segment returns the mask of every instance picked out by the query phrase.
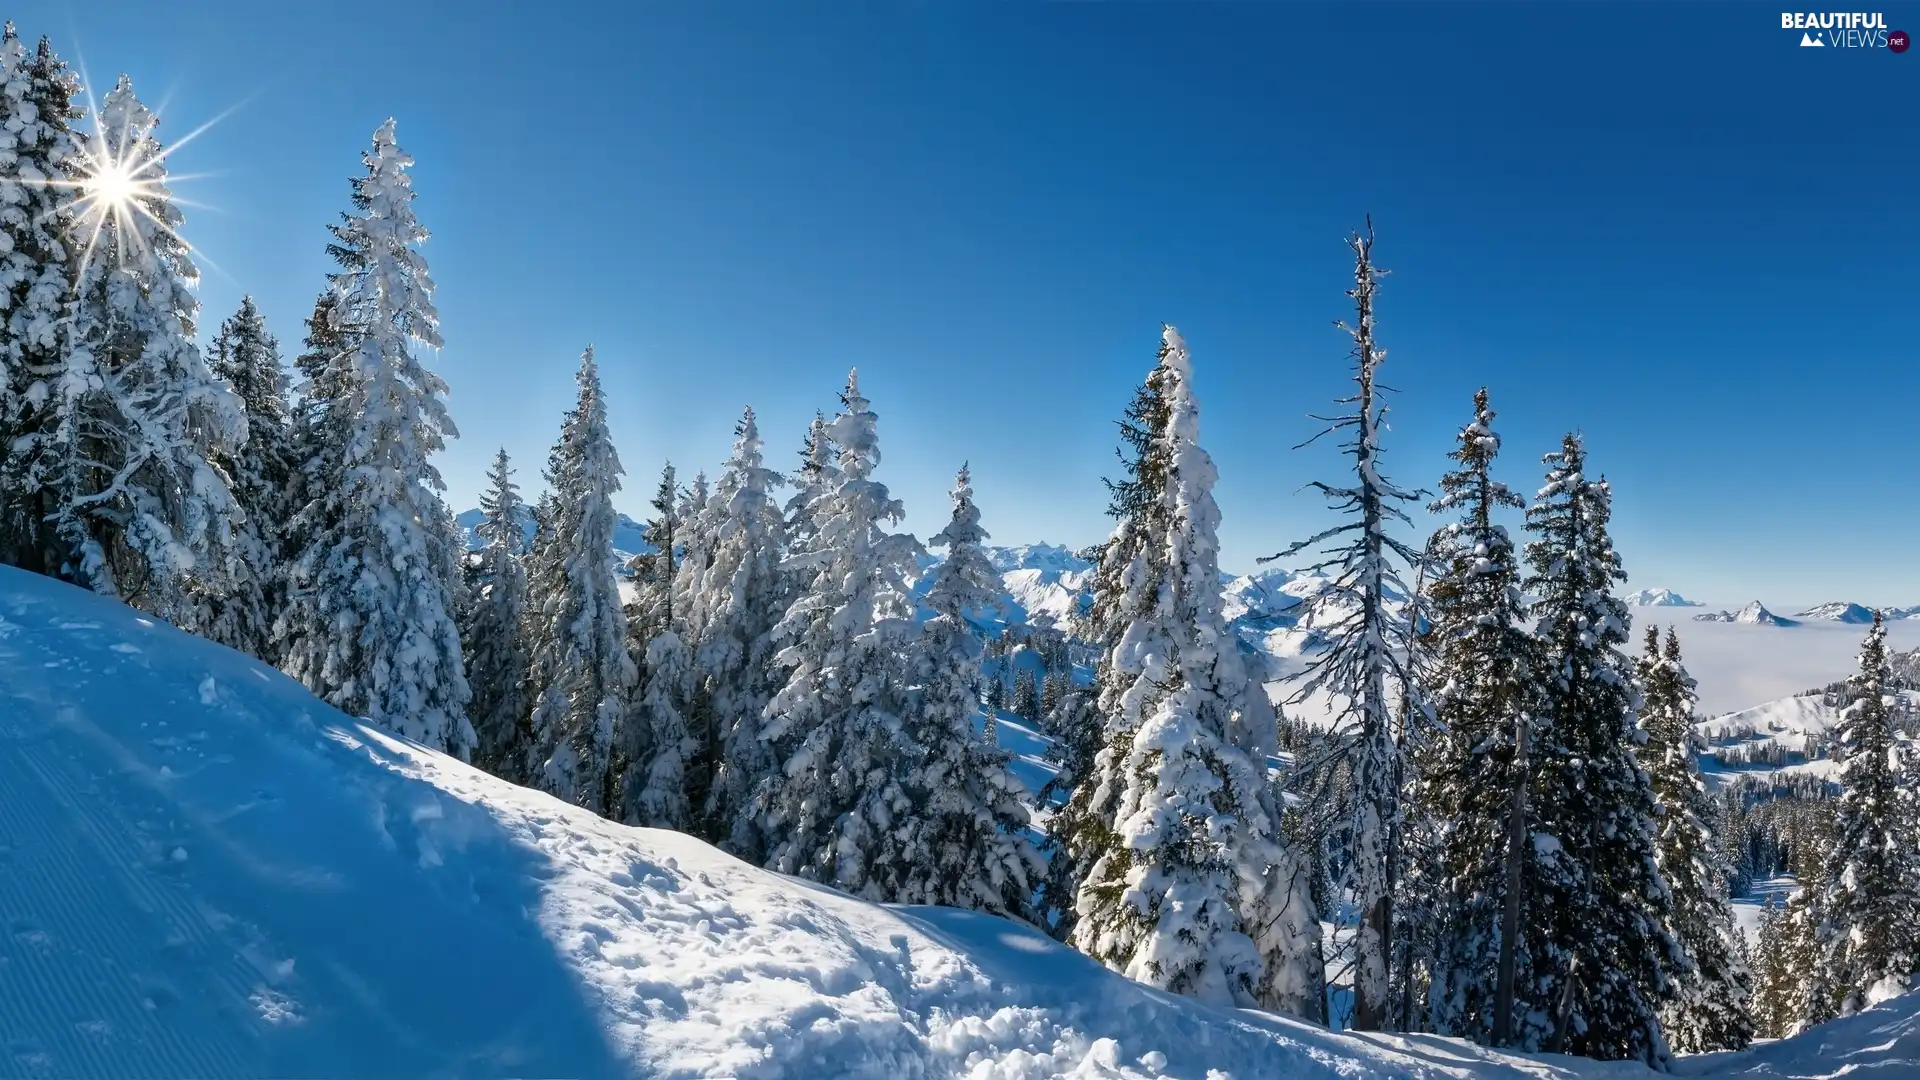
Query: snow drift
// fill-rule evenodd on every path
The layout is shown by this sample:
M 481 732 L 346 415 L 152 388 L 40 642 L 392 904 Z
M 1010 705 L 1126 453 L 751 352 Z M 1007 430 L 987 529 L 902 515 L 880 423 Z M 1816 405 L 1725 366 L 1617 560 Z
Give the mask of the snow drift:
M 744 865 L 684 835 L 619 827 L 342 716 L 266 666 L 70 587 L 0 567 L 0 1076 L 69 1077 L 432 1076 L 853 1077 L 1587 1077 L 1645 1075 L 1638 1067 L 1500 1056 L 1446 1039 L 1344 1036 L 1260 1014 L 1214 1010 L 1130 983 L 1020 925 L 960 911 L 876 906 Z M 1680 1063 L 1691 1074 L 1825 1075 L 1836 1062 L 1904 1068 L 1920 1061 L 1920 997 L 1909 997 L 1785 1044 Z

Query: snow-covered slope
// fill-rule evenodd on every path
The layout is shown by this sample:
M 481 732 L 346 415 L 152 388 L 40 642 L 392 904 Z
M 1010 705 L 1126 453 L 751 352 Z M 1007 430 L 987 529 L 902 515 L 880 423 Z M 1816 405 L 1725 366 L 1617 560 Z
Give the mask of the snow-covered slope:
M 1397 1078 L 1600 1078 L 1650 1075 L 1636 1066 L 1505 1056 L 1437 1037 L 1347 1036 L 1260 1014 L 1220 1011 L 1142 988 L 1016 924 L 960 911 L 876 906 L 744 865 L 684 835 L 616 826 L 335 713 L 273 670 L 79 590 L 0 567 L 0 1030 L 0 1075 L 31 1077 L 940 1077 Z M 1920 1066 L 1920 996 L 1910 996 L 1787 1043 L 1678 1063 L 1681 1074 L 1813 1078 L 1843 1066 L 1895 1077 Z

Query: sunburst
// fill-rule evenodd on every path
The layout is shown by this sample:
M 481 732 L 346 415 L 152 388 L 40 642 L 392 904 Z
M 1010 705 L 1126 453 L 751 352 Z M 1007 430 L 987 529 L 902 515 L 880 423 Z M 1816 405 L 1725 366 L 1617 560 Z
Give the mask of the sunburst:
M 167 184 L 210 174 L 166 174 L 165 160 L 233 112 L 228 109 L 164 149 L 149 138 L 158 120 L 157 113 L 140 105 L 136 110 L 146 118 L 145 124 L 136 128 L 129 117 L 117 132 L 108 128 L 90 88 L 87 92 L 88 111 L 95 119 L 95 130 L 81 138 L 73 178 L 39 181 L 45 185 L 68 190 L 73 194 L 57 210 L 73 216 L 76 233 L 85 237 L 78 271 L 84 281 L 102 236 L 112 224 L 116 259 L 124 267 L 130 243 L 142 258 L 153 257 L 145 225 L 164 233 L 200 262 L 219 268 L 175 229 L 171 206 L 201 206 L 169 192 Z M 83 85 L 91 86 L 82 71 Z

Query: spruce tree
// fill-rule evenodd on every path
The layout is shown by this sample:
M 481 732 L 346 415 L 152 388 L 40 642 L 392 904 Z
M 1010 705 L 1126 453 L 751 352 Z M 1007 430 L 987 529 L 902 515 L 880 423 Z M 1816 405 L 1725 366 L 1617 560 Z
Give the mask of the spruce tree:
M 1756 990 L 1754 1002 L 1754 1017 L 1758 1036 L 1780 1039 L 1791 1024 L 1792 976 L 1786 962 L 1784 932 L 1784 917 L 1774 897 L 1769 895 L 1758 926 L 1756 948 Z
M 286 603 L 285 567 L 281 559 L 292 511 L 288 498 L 296 466 L 287 375 L 277 345 L 251 296 L 247 296 L 234 316 L 222 324 L 212 345 L 209 366 L 238 396 L 246 417 L 247 441 L 234 452 L 216 454 L 215 462 L 230 479 L 239 516 L 234 525 L 234 555 L 238 570 L 221 588 L 197 590 L 194 629 L 205 636 L 269 662 L 277 662 L 278 652 L 273 639 L 273 622 Z
M 785 681 L 767 704 L 761 734 L 775 765 L 753 794 L 753 808 L 768 868 L 830 884 L 863 897 L 881 899 L 901 868 L 883 863 L 890 846 L 889 827 L 911 807 L 899 778 L 912 753 L 903 740 L 904 685 L 899 658 L 913 628 L 908 585 L 922 548 L 910 534 L 889 533 L 886 527 L 902 517 L 902 506 L 872 474 L 880 461 L 876 418 L 852 373 L 842 394 L 843 409 L 823 433 L 838 450 L 837 475 L 821 474 L 819 493 L 802 510 L 806 524 L 786 565 L 807 582 L 773 631 L 780 648 L 773 661 Z
M 1164 534 L 1162 503 L 1168 467 L 1156 438 L 1168 425 L 1164 386 L 1169 376 L 1165 361 L 1168 347 L 1163 339 L 1159 362 L 1135 391 L 1119 421 L 1121 476 L 1104 481 L 1109 493 L 1108 515 L 1116 520 L 1109 538 L 1086 554 L 1094 564 L 1089 606 L 1075 614 L 1077 634 L 1098 652 L 1094 685 L 1081 708 L 1060 718 L 1058 742 L 1051 755 L 1059 772 L 1042 794 L 1048 801 L 1066 795 L 1048 821 L 1048 875 L 1041 892 L 1042 918 L 1060 940 L 1074 940 L 1078 898 L 1097 860 L 1120 843 L 1112 828 L 1120 788 L 1116 774 L 1129 755 L 1134 724 L 1119 724 L 1123 700 L 1137 682 L 1114 659 L 1134 620 L 1139 597 L 1128 578 L 1147 569 L 1154 538 Z M 996 665 L 988 671 L 987 708 L 991 717 L 1004 701 L 1004 687 Z
M 505 448 L 500 449 L 488 474 L 488 488 L 479 501 L 482 518 L 475 531 L 483 546 L 477 558 L 463 610 L 462 645 L 472 695 L 468 715 L 477 739 L 472 762 L 482 769 L 515 783 L 526 783 L 532 732 L 525 726 L 532 710 L 525 697 L 528 655 L 522 629 L 527 617 L 527 574 L 521 560 L 525 552 L 524 509 Z
M 1014 713 L 1027 723 L 1037 725 L 1041 714 L 1040 699 L 1038 684 L 1034 671 L 1030 668 L 1022 667 L 1016 671 L 1014 689 Z
M 1913 825 L 1902 818 L 1903 804 L 1889 687 L 1889 670 L 1883 616 L 1878 611 L 1859 657 L 1859 671 L 1850 688 L 1854 698 L 1837 727 L 1843 759 L 1833 845 L 1828 852 L 1821 881 L 1816 882 L 1831 944 L 1826 959 L 1832 991 L 1844 1015 L 1906 990 L 1909 977 L 1920 964 L 1920 862 L 1913 849 Z
M 1438 731 L 1422 757 L 1414 797 L 1434 833 L 1419 877 L 1438 898 L 1429 1020 L 1434 1030 L 1501 1045 L 1509 1041 L 1518 954 L 1518 929 L 1525 907 L 1526 866 L 1532 852 L 1526 807 L 1529 694 L 1536 659 L 1518 586 L 1518 557 L 1510 534 L 1496 515 L 1525 506 L 1523 500 L 1490 474 L 1501 445 L 1484 387 L 1474 397 L 1474 419 L 1462 429 L 1450 457 L 1459 467 L 1443 476 L 1433 513 L 1456 513 L 1459 519 L 1441 528 L 1431 544 L 1433 575 L 1427 593 L 1433 622 L 1422 644 L 1434 653 L 1433 704 Z
M 375 131 L 371 150 L 363 155 L 367 173 L 353 181 L 353 211 L 332 227 L 336 299 L 327 309 L 335 351 L 308 380 L 303 450 L 316 450 L 318 440 L 339 439 L 301 464 L 308 501 L 290 526 L 301 548 L 291 570 L 289 607 L 275 631 L 285 647 L 284 669 L 335 707 L 467 760 L 475 738 L 465 711 L 470 698 L 456 623 L 444 484 L 431 459 L 457 432 L 445 408 L 446 383 L 424 365 L 416 349 L 441 347 L 426 260 L 415 248 L 429 236 L 412 212 L 411 157 L 396 142 L 391 118 Z
M 796 551 L 806 550 L 811 544 L 816 527 L 811 508 L 818 499 L 838 483 L 837 448 L 833 445 L 831 430 L 824 416 L 816 412 L 800 452 L 800 465 L 794 476 L 796 491 L 787 504 L 786 530 L 790 547 Z M 790 566 L 788 586 L 790 594 L 796 595 L 812 583 L 809 568 L 801 563 Z
M 1114 808 L 1100 849 L 1080 887 L 1074 945 L 1131 978 L 1202 1000 L 1308 1015 L 1317 1011 L 1321 988 L 1318 918 L 1311 907 L 1304 870 L 1285 848 L 1264 760 L 1235 735 L 1258 726 L 1244 722 L 1250 710 L 1274 727 L 1263 687 L 1250 678 L 1223 615 L 1216 535 L 1220 513 L 1210 492 L 1218 474 L 1198 440 L 1199 417 L 1186 345 L 1171 326 L 1163 335 L 1157 385 L 1165 412 L 1147 453 L 1162 478 L 1154 529 L 1121 579 L 1127 591 L 1120 605 L 1132 618 L 1109 662 L 1114 682 L 1131 677 L 1109 724 L 1128 738 L 1110 738 L 1087 782 L 1111 790 L 1094 801 Z
M 1649 625 L 1639 670 L 1643 694 L 1642 725 L 1648 738 L 1644 757 L 1660 812 L 1656 846 L 1659 867 L 1672 895 L 1672 927 L 1691 964 L 1677 973 L 1678 990 L 1662 1011 L 1662 1026 L 1671 1048 L 1687 1054 L 1744 1047 L 1753 1040 L 1754 1026 L 1751 1010 L 1752 978 L 1738 952 L 1733 913 L 1722 891 L 1726 875 L 1723 855 L 1709 824 L 1715 811 L 1696 762 L 1694 681 L 1682 666 L 1678 638 L 1670 628 L 1663 651 L 1657 629 Z
M 64 381 L 66 346 L 62 330 L 74 311 L 70 263 L 80 254 L 69 243 L 74 234 L 69 188 L 83 163 L 73 125 L 82 115 L 75 105 L 78 84 L 44 38 L 30 57 L 10 21 L 0 31 L 0 562 L 38 573 L 57 573 L 64 556 L 48 525 L 61 499 L 72 496 L 59 486 L 67 471 L 50 469 L 62 459 L 51 441 L 59 414 L 55 409 Z
M 710 568 L 694 603 L 701 632 L 693 644 L 695 663 L 715 726 L 708 739 L 714 748 L 703 813 L 708 836 L 741 858 L 758 863 L 762 857 L 747 811 L 750 794 L 771 767 L 759 734 L 761 718 L 773 691 L 769 672 L 775 650 L 772 631 L 779 618 L 782 587 L 780 560 L 785 540 L 785 522 L 772 494 L 783 482 L 780 475 L 764 466 L 762 442 L 752 408 L 748 408 L 737 425 L 733 450 L 715 488 L 716 519 Z
M 1383 272 L 1372 263 L 1373 234 L 1370 221 L 1366 235 L 1352 235 L 1348 243 L 1355 256 L 1354 287 L 1347 292 L 1355 304 L 1355 324 L 1341 326 L 1353 339 L 1355 396 L 1340 401 L 1353 411 L 1328 420 L 1327 432 L 1352 432 L 1342 450 L 1352 458 L 1356 479 L 1350 487 L 1313 483 L 1345 521 L 1262 562 L 1321 548 L 1322 559 L 1308 570 L 1333 572 L 1319 603 L 1342 613 L 1326 628 L 1330 647 L 1311 662 L 1294 695 L 1295 702 L 1323 692 L 1336 704 L 1335 728 L 1343 737 L 1343 763 L 1352 777 L 1351 853 L 1346 877 L 1360 921 L 1354 936 L 1354 1029 L 1375 1030 L 1385 1025 L 1389 1008 L 1389 959 L 1393 949 L 1392 896 L 1397 859 L 1393 841 L 1398 831 L 1400 788 L 1405 770 L 1394 722 L 1401 692 L 1408 683 L 1409 627 L 1389 609 L 1389 594 L 1409 594 L 1397 567 L 1417 563 L 1421 555 L 1391 533 L 1394 525 L 1411 525 L 1402 506 L 1418 497 L 1387 480 L 1380 468 L 1385 388 L 1375 381 L 1386 352 L 1376 345 L 1374 301 Z
M 195 588 L 222 590 L 247 573 L 232 530 L 240 515 L 225 476 L 213 459 L 232 454 L 246 439 L 246 421 L 238 398 L 212 373 L 192 340 L 199 306 L 191 291 L 199 275 L 179 231 L 184 221 L 166 186 L 165 153 L 153 134 L 158 119 L 138 100 L 124 75 L 101 103 L 95 134 L 81 154 L 75 234 L 86 237 L 77 270 L 72 321 L 65 326 L 62 364 L 47 380 L 46 414 L 26 451 L 25 489 L 41 492 L 60 576 L 191 628 L 195 612 L 188 597 Z
M 529 573 L 529 618 L 541 623 L 529 669 L 530 728 L 533 744 L 529 765 L 533 783 L 557 797 L 603 815 L 617 814 L 622 793 L 613 758 L 616 729 L 625 719 L 636 674 L 627 647 L 612 544 L 616 516 L 611 502 L 623 472 L 608 429 L 606 409 L 592 346 L 584 351 L 577 377 L 578 395 L 549 458 L 548 482 L 552 490 L 546 539 L 538 548 Z
M 955 480 L 950 521 L 928 544 L 947 548 L 947 557 L 936 567 L 922 603 L 935 615 L 923 625 L 912 649 L 918 690 L 904 720 L 905 741 L 911 750 L 904 786 L 912 807 L 899 826 L 906 833 L 902 878 L 894 894 L 897 901 L 977 909 L 1012 918 L 1031 919 L 1031 899 L 1044 867 L 1025 835 L 1029 822 L 1024 789 L 1008 769 L 1012 754 L 976 737 L 972 721 L 981 704 L 976 690 L 982 647 L 974 621 L 998 605 L 998 577 L 980 547 L 987 536 L 973 501 L 969 470 L 963 467 Z
M 1525 1043 L 1582 1056 L 1663 1063 L 1668 1055 L 1658 1016 L 1687 960 L 1671 929 L 1671 898 L 1657 867 L 1653 792 L 1635 754 L 1638 703 L 1631 662 L 1622 651 L 1630 633 L 1627 611 L 1610 590 L 1626 577 L 1608 533 L 1612 493 L 1605 481 L 1588 478 L 1584 446 L 1570 433 L 1559 452 L 1547 455 L 1548 479 L 1528 513 L 1527 591 L 1535 596 L 1536 633 L 1544 658 L 1535 731 L 1541 736 L 1534 783 L 1535 879 L 1527 884 L 1526 996 L 1516 1003 Z

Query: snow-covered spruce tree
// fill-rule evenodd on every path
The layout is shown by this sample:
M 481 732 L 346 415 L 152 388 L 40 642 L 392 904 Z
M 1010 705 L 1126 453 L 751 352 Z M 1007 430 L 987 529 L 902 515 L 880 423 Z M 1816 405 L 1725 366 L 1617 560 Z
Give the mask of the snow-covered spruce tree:
M 636 673 L 628 653 L 612 545 L 616 517 L 612 502 L 623 472 L 608 429 L 606 406 L 591 345 L 584 351 L 576 379 L 579 394 L 550 456 L 551 518 L 543 523 L 549 533 L 529 571 L 529 616 L 544 623 L 530 666 L 532 756 L 528 760 L 533 783 L 555 796 L 603 815 L 616 813 L 621 795 L 612 757 L 617 726 L 624 721 Z
M 1784 917 L 1775 897 L 1769 894 L 1759 922 L 1755 952 L 1755 979 L 1754 1016 L 1758 1035 L 1768 1038 L 1781 1038 L 1791 1023 L 1792 976 L 1786 965 L 1784 934 Z
M 236 451 L 216 453 L 215 462 L 231 480 L 231 489 L 240 514 L 233 525 L 236 572 L 215 588 L 194 588 L 193 629 L 209 638 L 269 662 L 278 661 L 272 623 L 286 604 L 286 570 L 281 558 L 293 509 L 288 501 L 296 465 L 287 376 L 277 346 L 252 298 L 247 296 L 234 316 L 222 324 L 212 344 L 209 366 L 237 395 L 246 415 L 247 439 Z
M 1678 991 L 1662 1010 L 1662 1026 L 1671 1048 L 1687 1054 L 1744 1047 L 1753 1040 L 1752 978 L 1737 949 L 1738 929 L 1722 889 L 1726 876 L 1724 855 L 1708 823 L 1715 812 L 1696 761 L 1695 682 L 1682 666 L 1678 638 L 1670 628 L 1663 649 L 1656 628 L 1649 625 L 1639 670 L 1644 699 L 1641 718 L 1648 739 L 1644 755 L 1660 814 L 1656 845 L 1659 866 L 1672 898 L 1672 927 L 1692 966 L 1677 973 Z
M 875 416 L 852 373 L 842 394 L 843 408 L 824 433 L 838 449 L 838 473 L 803 510 L 810 527 L 787 559 L 788 568 L 808 581 L 773 631 L 780 648 L 773 662 L 786 680 L 768 703 L 760 735 L 775 765 L 751 800 L 768 868 L 830 884 L 862 897 L 884 899 L 903 868 L 888 864 L 891 829 L 913 808 L 901 784 L 904 764 L 913 759 L 902 729 L 905 682 L 900 658 L 913 630 L 908 581 L 922 546 L 909 534 L 888 533 L 886 526 L 902 517 L 902 506 L 872 475 L 880 460 Z
M 718 504 L 703 471 L 683 493 L 678 511 L 680 558 L 673 578 L 672 627 L 680 654 L 672 660 L 682 668 L 673 698 L 686 739 L 686 753 L 680 765 L 680 792 L 687 806 L 676 828 L 695 831 L 707 801 L 716 765 L 718 723 L 713 710 L 709 684 L 697 667 L 694 650 L 707 631 L 708 608 L 701 601 L 712 569 L 715 539 L 724 508 Z
M 1167 346 L 1163 339 L 1159 362 L 1135 391 L 1119 422 L 1121 477 L 1105 481 L 1109 494 L 1108 515 L 1117 521 L 1108 539 L 1086 554 L 1095 567 L 1089 606 L 1075 617 L 1077 635 L 1097 650 L 1095 683 L 1085 703 L 1086 710 L 1061 717 L 1049 756 L 1058 771 L 1040 796 L 1051 804 L 1066 796 L 1048 822 L 1048 872 L 1040 893 L 1041 919 L 1058 939 L 1072 942 L 1077 918 L 1078 897 L 1096 861 L 1120 843 L 1112 828 L 1120 788 L 1115 772 L 1127 758 L 1133 726 L 1113 722 L 1136 681 L 1113 660 L 1133 621 L 1142 592 L 1130 577 L 1150 572 L 1155 537 L 1164 535 L 1162 499 L 1168 466 L 1156 440 L 1168 423 L 1164 391 Z M 991 716 L 1004 702 L 1004 687 L 995 665 L 988 673 L 986 706 Z
M 327 310 L 337 351 L 305 382 L 300 449 L 319 455 L 301 462 L 308 501 L 290 526 L 301 548 L 290 573 L 290 602 L 275 632 L 284 645 L 283 668 L 331 705 L 466 760 L 475 740 L 466 712 L 469 696 L 455 612 L 443 481 L 431 459 L 457 432 L 445 408 L 446 383 L 423 364 L 416 348 L 441 346 L 426 259 L 415 248 L 429 235 L 413 214 L 409 156 L 395 141 L 390 119 L 377 129 L 351 197 L 356 210 L 332 227 L 336 299 Z M 339 439 L 323 451 L 316 440 Z
M 1904 991 L 1920 963 L 1920 863 L 1913 849 L 1913 825 L 1901 819 L 1902 804 L 1892 712 L 1888 698 L 1889 671 L 1883 617 L 1878 611 L 1859 657 L 1859 672 L 1850 688 L 1854 698 L 1840 721 L 1838 732 L 1843 758 L 1834 842 L 1817 886 L 1831 938 L 1827 960 L 1830 982 L 1844 1016 Z
M 692 644 L 695 665 L 713 721 L 711 775 L 705 782 L 704 835 L 744 859 L 758 863 L 762 857 L 747 811 L 750 793 L 771 766 L 758 734 L 762 715 L 773 691 L 769 670 L 775 650 L 772 634 L 781 612 L 782 582 L 779 563 L 785 540 L 784 519 L 771 493 L 784 482 L 778 473 L 764 467 L 762 442 L 752 408 L 748 408 L 737 425 L 733 451 L 715 488 L 716 513 L 709 570 L 693 602 L 694 620 L 702 628 Z
M 1110 660 L 1115 677 L 1132 677 L 1109 727 L 1131 737 L 1110 740 L 1087 782 L 1116 790 L 1095 803 L 1113 805 L 1109 846 L 1100 851 L 1080 889 L 1073 944 L 1138 981 L 1204 1000 L 1311 1016 L 1321 994 L 1319 923 L 1310 903 L 1306 875 L 1279 837 L 1276 801 L 1261 758 L 1237 738 L 1247 712 L 1263 713 L 1267 730 L 1274 728 L 1271 706 L 1248 673 L 1221 611 L 1214 464 L 1198 442 L 1199 409 L 1192 393 L 1188 351 L 1176 330 L 1167 326 L 1157 375 L 1164 417 L 1148 455 L 1163 472 L 1153 535 L 1123 577 L 1130 622 Z
M 1326 432 L 1352 432 L 1342 450 L 1352 458 L 1356 476 L 1352 486 L 1313 484 L 1346 521 L 1261 562 L 1288 558 L 1318 548 L 1322 558 L 1309 570 L 1333 572 L 1319 603 L 1339 613 L 1326 628 L 1330 647 L 1310 664 L 1294 693 L 1295 702 L 1324 691 L 1339 710 L 1333 726 L 1344 742 L 1343 764 L 1350 770 L 1353 785 L 1351 850 L 1346 877 L 1360 921 L 1354 937 L 1354 1029 L 1375 1031 L 1385 1024 L 1389 1008 L 1389 959 L 1393 950 L 1392 899 L 1397 857 L 1392 840 L 1399 824 L 1399 790 L 1404 774 L 1401 740 L 1395 730 L 1401 692 L 1408 680 L 1409 626 L 1389 608 L 1389 593 L 1409 594 L 1397 566 L 1415 564 L 1421 555 L 1391 533 L 1395 524 L 1411 525 L 1402 506 L 1419 496 L 1390 482 L 1380 470 L 1381 438 L 1386 409 L 1376 375 L 1386 353 L 1375 344 L 1374 300 L 1383 272 L 1373 264 L 1371 222 L 1365 235 L 1353 234 L 1355 324 L 1340 324 L 1353 338 L 1355 396 L 1340 400 L 1353 411 L 1330 419 Z
M 792 479 L 797 490 L 786 505 L 787 516 L 785 527 L 788 546 L 795 551 L 805 550 L 811 545 L 816 526 L 810 509 L 822 494 L 832 489 L 838 482 L 837 449 L 833 444 L 829 426 L 824 416 L 816 413 L 800 452 L 801 464 Z M 796 563 L 790 567 L 785 586 L 790 600 L 807 588 L 812 580 L 811 567 Z
M 500 449 L 488 474 L 488 488 L 479 501 L 482 518 L 475 531 L 483 546 L 476 559 L 463 609 L 462 646 L 471 694 L 468 715 L 476 736 L 473 764 L 514 783 L 526 783 L 532 733 L 526 726 L 531 711 L 525 695 L 529 656 L 522 632 L 527 615 L 527 574 L 521 560 L 525 552 L 524 509 L 505 448 Z
M 72 126 L 82 114 L 74 104 L 78 84 L 44 39 L 31 57 L 9 21 L 0 32 L 0 562 L 38 573 L 57 573 L 64 558 L 47 522 L 67 496 L 59 485 L 67 473 L 43 471 L 61 458 L 40 440 L 51 438 L 60 413 L 53 408 L 66 360 L 62 329 L 72 310 L 71 247 L 70 183 L 82 163 Z
M 1534 879 L 1527 883 L 1526 993 L 1515 1005 L 1522 1043 L 1594 1058 L 1664 1062 L 1668 1054 L 1658 1015 L 1688 963 L 1672 931 L 1670 895 L 1656 863 L 1654 793 L 1636 755 L 1638 699 L 1631 662 L 1622 650 L 1630 632 L 1625 606 L 1610 590 L 1626 578 L 1608 532 L 1612 493 L 1605 481 L 1588 478 L 1582 440 L 1569 434 L 1560 451 L 1546 456 L 1547 482 L 1526 515 L 1532 538 L 1526 552 L 1531 574 L 1522 586 L 1535 597 L 1536 634 L 1544 659 L 1534 731 L 1539 737 L 1534 789 Z
M 643 536 L 653 550 L 634 559 L 635 594 L 626 611 L 628 649 L 638 672 L 638 687 L 615 754 L 615 768 L 622 774 L 620 815 L 625 822 L 683 830 L 691 824 L 691 809 L 686 790 L 687 765 L 694 748 L 688 728 L 686 704 L 694 675 L 682 631 L 686 612 L 677 604 L 683 593 L 678 585 L 685 547 L 685 518 L 691 509 L 688 492 L 677 483 L 674 466 L 667 464 L 651 504 L 655 512 Z
M 192 339 L 198 304 L 191 291 L 198 275 L 179 230 L 183 220 L 167 189 L 164 152 L 152 133 L 158 119 L 139 101 L 125 76 L 102 101 L 94 135 L 80 157 L 81 212 L 71 228 L 89 242 L 78 267 L 72 322 L 66 326 L 64 361 L 48 381 L 44 423 L 26 448 L 26 489 L 51 494 L 50 528 L 60 576 L 192 628 L 191 589 L 222 589 L 245 574 L 232 530 L 240 516 L 225 476 L 212 459 L 233 453 L 246 439 L 246 421 L 238 398 L 210 371 Z
M 1023 800 L 1027 793 L 1009 770 L 1010 753 L 977 737 L 972 720 L 981 707 L 978 691 L 982 645 L 974 621 L 998 606 L 998 577 L 980 546 L 987 536 L 973 501 L 969 469 L 961 468 L 951 495 L 954 510 L 946 527 L 927 542 L 948 549 L 922 602 L 933 613 L 912 648 L 918 688 L 905 717 L 906 742 L 917 756 L 909 762 L 904 786 L 914 808 L 902 824 L 907 833 L 903 875 L 895 894 L 898 901 L 977 909 L 1013 918 L 1029 919 L 1032 895 L 1045 866 L 1025 836 L 1030 821 Z
M 1803 887 L 1786 905 L 1781 937 L 1790 984 L 1786 1000 L 1786 1024 L 1781 1037 L 1788 1037 L 1833 1019 L 1839 1014 L 1840 992 L 1831 979 L 1832 925 L 1827 918 L 1817 890 Z
M 1039 686 L 1035 673 L 1031 668 L 1022 667 L 1016 671 L 1014 685 L 1013 710 L 1014 714 L 1030 724 L 1037 724 L 1041 714 Z
M 1522 499 L 1490 474 L 1501 445 L 1484 387 L 1474 397 L 1474 419 L 1462 429 L 1450 457 L 1459 466 L 1443 476 L 1432 512 L 1457 514 L 1459 519 L 1440 528 L 1430 545 L 1432 577 L 1426 589 L 1432 623 L 1423 641 L 1433 654 L 1432 703 L 1438 730 L 1422 754 L 1413 797 L 1433 833 L 1419 876 L 1435 895 L 1437 921 L 1428 1018 L 1434 1031 L 1500 1044 L 1511 1037 L 1500 1017 L 1511 1014 L 1526 874 L 1521 872 L 1532 851 L 1526 813 L 1525 747 L 1534 652 L 1519 589 L 1519 559 L 1509 532 L 1496 518 L 1502 511 L 1525 507 Z

